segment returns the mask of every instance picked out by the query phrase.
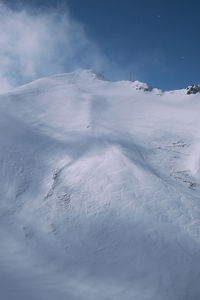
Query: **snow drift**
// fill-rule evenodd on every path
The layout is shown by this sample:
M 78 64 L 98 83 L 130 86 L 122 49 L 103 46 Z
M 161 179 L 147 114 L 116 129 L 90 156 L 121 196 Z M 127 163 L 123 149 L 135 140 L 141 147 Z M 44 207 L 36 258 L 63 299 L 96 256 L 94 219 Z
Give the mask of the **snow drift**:
M 0 96 L 0 162 L 0 189 L 1 193 L 0 212 L 0 298 L 4 300 L 66 300 L 83 299 L 101 300 L 114 299 L 167 300 L 200 299 L 199 277 L 200 271 L 200 223 L 199 219 L 200 211 L 200 121 L 199 117 L 200 105 L 200 95 L 187 95 L 185 90 L 165 92 L 150 88 L 145 84 L 138 82 L 110 82 L 100 79 L 93 71 L 79 70 L 69 74 L 63 74 L 39 80 Z

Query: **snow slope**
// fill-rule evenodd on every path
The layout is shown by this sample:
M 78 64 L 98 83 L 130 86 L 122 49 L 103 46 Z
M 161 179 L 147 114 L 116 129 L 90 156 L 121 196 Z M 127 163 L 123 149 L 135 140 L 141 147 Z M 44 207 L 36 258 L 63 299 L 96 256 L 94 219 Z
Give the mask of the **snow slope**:
M 139 82 L 111 82 L 100 80 L 94 72 L 86 70 L 79 70 L 69 74 L 63 74 L 39 80 L 0 96 L 0 200 L 0 300 L 111 300 L 151 300 L 192 300 L 200 299 L 200 132 L 200 94 L 187 95 L 185 90 L 165 92 L 155 89 L 147 91 L 148 86 Z

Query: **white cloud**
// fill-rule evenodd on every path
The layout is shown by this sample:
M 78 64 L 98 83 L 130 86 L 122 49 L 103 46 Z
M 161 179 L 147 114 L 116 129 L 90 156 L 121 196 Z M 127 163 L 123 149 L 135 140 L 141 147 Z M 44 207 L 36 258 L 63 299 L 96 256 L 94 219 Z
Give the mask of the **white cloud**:
M 46 13 L 36 13 L 26 9 L 18 10 L 12 10 L 2 3 L 0 3 L 0 92 L 3 92 L 14 86 L 30 81 L 36 78 L 66 71 L 71 71 L 77 68 L 102 68 L 106 63 L 106 59 L 100 52 L 97 46 L 91 41 L 87 37 L 81 25 L 72 19 L 67 11 L 63 14 L 54 11 Z

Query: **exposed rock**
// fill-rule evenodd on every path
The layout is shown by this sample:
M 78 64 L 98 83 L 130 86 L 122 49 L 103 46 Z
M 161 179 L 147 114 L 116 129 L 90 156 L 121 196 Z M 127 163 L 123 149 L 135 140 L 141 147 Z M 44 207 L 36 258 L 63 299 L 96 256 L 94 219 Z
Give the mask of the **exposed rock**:
M 200 92 L 200 85 L 191 85 L 193 86 L 189 86 L 186 88 L 187 92 L 188 95 L 192 94 L 196 94 L 196 93 Z
M 136 90 L 151 91 L 152 91 L 153 88 L 147 84 L 142 82 L 136 81 L 134 81 L 133 84 L 135 86 Z

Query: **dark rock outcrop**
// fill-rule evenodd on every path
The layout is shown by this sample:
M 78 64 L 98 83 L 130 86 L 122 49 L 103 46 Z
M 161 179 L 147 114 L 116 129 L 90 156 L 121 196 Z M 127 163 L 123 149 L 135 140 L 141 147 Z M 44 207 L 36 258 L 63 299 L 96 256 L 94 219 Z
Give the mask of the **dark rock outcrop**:
M 192 94 L 196 94 L 196 93 L 200 92 L 200 85 L 191 85 L 193 86 L 189 86 L 186 88 L 187 92 L 188 95 Z

